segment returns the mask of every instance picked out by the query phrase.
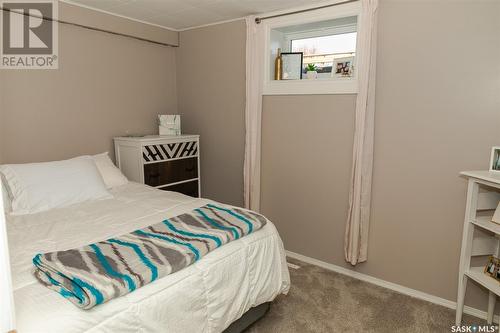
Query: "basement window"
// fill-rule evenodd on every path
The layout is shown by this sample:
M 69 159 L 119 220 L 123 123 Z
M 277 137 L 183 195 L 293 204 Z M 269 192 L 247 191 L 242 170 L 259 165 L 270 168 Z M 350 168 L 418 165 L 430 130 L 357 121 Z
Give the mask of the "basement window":
M 358 2 L 324 9 L 277 18 L 267 22 L 267 36 L 264 81 L 264 94 L 304 94 L 357 93 L 356 58 L 358 54 L 357 45 L 358 17 L 360 8 Z M 279 50 L 281 54 L 281 70 L 277 72 L 276 65 Z
M 354 68 L 353 64 L 349 64 L 343 68 L 343 61 L 354 62 L 356 51 L 356 42 L 357 32 L 344 33 L 296 39 L 292 39 L 290 47 L 291 52 L 303 52 L 303 64 L 302 69 L 303 73 L 303 77 L 307 75 L 307 65 L 313 65 L 317 70 L 317 78 L 329 78 L 337 76 L 351 77 L 354 72 Z

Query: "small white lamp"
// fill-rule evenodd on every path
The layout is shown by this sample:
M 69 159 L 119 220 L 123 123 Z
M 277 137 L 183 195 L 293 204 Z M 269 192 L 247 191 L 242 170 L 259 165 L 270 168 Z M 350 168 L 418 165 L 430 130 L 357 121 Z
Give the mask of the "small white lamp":
M 3 198 L 3 185 L 0 180 L 0 333 L 15 332 L 15 316 L 13 292 L 11 276 L 10 262 L 5 217 Z

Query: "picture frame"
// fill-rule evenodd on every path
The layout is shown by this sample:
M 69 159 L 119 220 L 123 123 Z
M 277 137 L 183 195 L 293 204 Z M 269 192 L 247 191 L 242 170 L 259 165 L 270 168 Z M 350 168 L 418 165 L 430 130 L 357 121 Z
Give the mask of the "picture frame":
M 303 58 L 303 52 L 281 52 L 282 62 L 282 80 L 302 80 Z
M 488 262 L 485 267 L 484 269 L 484 273 L 497 280 L 498 281 L 500 281 L 500 269 L 499 271 L 500 265 L 500 260 L 494 256 L 490 256 Z
M 490 172 L 499 173 L 500 173 L 500 146 L 496 146 L 492 147 L 490 159 L 489 170 Z
M 337 78 L 350 78 L 353 76 L 354 68 L 354 56 L 350 56 L 352 57 L 346 57 L 335 59 L 333 64 L 332 71 L 332 77 Z

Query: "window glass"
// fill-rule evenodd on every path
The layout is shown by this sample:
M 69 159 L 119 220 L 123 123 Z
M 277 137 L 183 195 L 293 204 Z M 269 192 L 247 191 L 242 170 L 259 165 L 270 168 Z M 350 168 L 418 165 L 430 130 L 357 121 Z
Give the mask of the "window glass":
M 291 40 L 291 52 L 303 52 L 303 72 L 306 73 L 307 64 L 314 64 L 318 73 L 332 73 L 332 68 L 337 59 L 347 58 L 355 56 L 356 46 L 356 39 L 357 35 L 357 32 L 348 33 L 297 39 Z

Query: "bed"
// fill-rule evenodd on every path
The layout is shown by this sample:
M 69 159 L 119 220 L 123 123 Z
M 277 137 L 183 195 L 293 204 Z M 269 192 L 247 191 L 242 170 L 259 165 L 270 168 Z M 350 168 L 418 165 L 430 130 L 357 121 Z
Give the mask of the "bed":
M 34 277 L 32 259 L 37 253 L 70 249 L 124 234 L 187 212 L 211 202 L 210 200 L 189 197 L 178 193 L 162 191 L 133 182 L 111 189 L 112 199 L 89 201 L 65 207 L 29 215 L 7 216 L 7 226 L 11 259 L 18 332 L 24 333 L 39 332 L 222 332 L 241 317 L 248 323 L 257 314 L 262 316 L 264 306 L 278 295 L 288 291 L 290 283 L 282 242 L 273 224 L 269 222 L 261 229 L 211 252 L 194 264 L 145 286 L 131 293 L 88 310 L 81 310 L 59 295 L 40 284 Z M 241 325 L 233 324 L 229 330 L 235 331 Z

